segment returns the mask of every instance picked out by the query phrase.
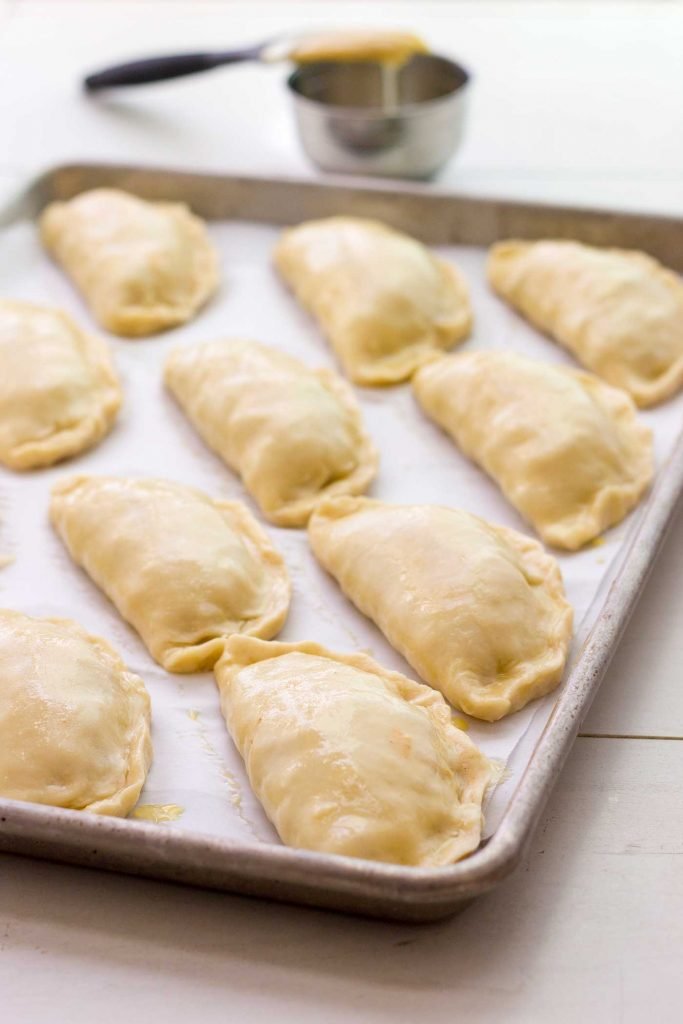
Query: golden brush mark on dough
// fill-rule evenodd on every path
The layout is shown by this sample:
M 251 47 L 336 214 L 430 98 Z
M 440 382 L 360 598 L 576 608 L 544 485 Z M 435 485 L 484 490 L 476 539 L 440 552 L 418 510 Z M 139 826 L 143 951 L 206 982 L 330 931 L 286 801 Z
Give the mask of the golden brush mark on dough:
M 465 719 L 459 716 L 453 716 L 452 721 L 455 726 L 462 731 L 466 732 L 469 730 L 470 726 L 469 722 Z
M 203 724 L 199 721 L 197 712 L 197 717 L 193 719 L 198 722 L 197 733 L 200 745 L 212 767 L 217 770 L 217 774 L 226 785 L 229 793 L 229 802 L 235 809 L 240 819 L 250 833 L 257 841 L 262 842 L 263 840 L 243 810 L 243 794 L 240 784 L 235 776 L 226 765 L 210 741 Z
M 132 812 L 130 816 L 135 819 L 147 821 L 158 824 L 166 823 L 174 821 L 181 817 L 184 812 L 185 808 L 179 805 L 171 803 L 172 804 L 145 804 L 137 806 Z

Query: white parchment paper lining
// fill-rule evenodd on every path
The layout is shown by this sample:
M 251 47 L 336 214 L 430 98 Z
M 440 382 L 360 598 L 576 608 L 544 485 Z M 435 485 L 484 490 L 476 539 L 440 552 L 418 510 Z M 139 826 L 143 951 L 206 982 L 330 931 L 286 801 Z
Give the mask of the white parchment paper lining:
M 248 223 L 223 223 L 209 228 L 223 261 L 222 291 L 191 325 L 147 340 L 108 338 L 126 393 L 121 415 L 112 433 L 93 451 L 51 469 L 19 475 L 0 468 L 0 552 L 15 558 L 0 574 L 0 603 L 36 616 L 68 616 L 110 641 L 149 687 L 153 706 L 154 763 L 141 799 L 142 804 L 178 804 L 184 809 L 178 820 L 158 827 L 188 829 L 235 839 L 280 842 L 249 788 L 242 763 L 220 717 L 217 691 L 211 674 L 180 676 L 165 673 L 99 590 L 71 561 L 47 521 L 48 493 L 55 480 L 75 472 L 163 477 L 193 485 L 214 496 L 242 500 L 261 518 L 239 480 L 206 448 L 162 386 L 162 363 L 171 346 L 239 335 L 265 342 L 299 357 L 310 366 L 335 366 L 334 358 L 319 331 L 277 280 L 269 259 L 277 230 Z M 449 439 L 420 413 L 408 385 L 381 390 L 356 389 L 367 425 L 381 451 L 380 473 L 369 494 L 396 503 L 437 503 L 458 506 L 496 522 L 531 532 L 487 477 L 465 459 Z M 286 559 L 294 587 L 291 613 L 280 639 L 317 641 L 336 651 L 365 650 L 384 665 L 415 677 L 413 671 L 364 617 L 342 596 L 335 583 L 319 568 L 308 548 L 305 531 L 267 528 Z M 65 308 L 86 328 L 102 333 L 67 279 L 41 252 L 34 225 L 23 223 L 4 232 L 2 239 L 2 295 Z M 509 348 L 555 363 L 572 363 L 571 358 L 530 328 L 490 293 L 485 283 L 483 250 L 444 247 L 440 252 L 459 266 L 470 283 L 475 314 L 475 331 L 466 348 Z M 468 721 L 470 735 L 489 755 L 506 763 L 505 777 L 490 799 L 486 813 L 486 835 L 495 829 L 553 707 L 553 695 L 496 724 Z M 610 572 L 638 512 L 607 534 L 604 543 L 573 555 L 558 555 L 568 596 L 575 609 L 576 651 L 599 611 L 593 599 Z M 654 430 L 658 466 L 665 459 L 681 426 L 682 398 L 642 415 Z

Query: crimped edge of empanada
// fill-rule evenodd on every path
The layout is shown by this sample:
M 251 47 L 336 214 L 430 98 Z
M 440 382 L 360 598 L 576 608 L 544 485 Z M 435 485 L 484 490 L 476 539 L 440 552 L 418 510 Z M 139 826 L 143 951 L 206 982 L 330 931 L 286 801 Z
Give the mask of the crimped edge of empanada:
M 65 805 L 67 809 L 80 810 L 105 816 L 126 817 L 138 801 L 152 762 L 153 754 L 151 735 L 151 703 L 149 694 L 141 677 L 129 670 L 119 655 L 109 643 L 102 638 L 88 632 L 75 620 L 58 617 L 49 617 L 41 620 L 57 625 L 81 640 L 85 640 L 95 651 L 102 662 L 111 664 L 126 693 L 132 720 L 138 726 L 132 731 L 126 759 L 127 769 L 119 787 L 109 795 L 82 806 Z M 4 615 L 10 613 L 23 618 L 33 618 L 9 609 L 2 609 Z
M 379 452 L 363 424 L 362 413 L 350 386 L 333 371 L 325 369 L 311 371 L 317 376 L 323 386 L 333 394 L 351 417 L 359 438 L 358 461 L 352 472 L 327 484 L 317 492 L 298 500 L 284 503 L 276 507 L 262 508 L 263 513 L 273 524 L 283 527 L 305 527 L 311 515 L 320 502 L 327 497 L 337 495 L 356 495 L 364 493 L 377 475 L 379 464 Z
M 442 352 L 464 341 L 472 330 L 473 316 L 467 283 L 456 267 L 435 255 L 427 246 L 405 233 L 373 218 L 351 217 L 329 217 L 314 221 L 308 221 L 283 231 L 273 250 L 273 263 L 280 276 L 303 309 L 308 312 L 329 342 L 344 372 L 355 385 L 371 387 L 394 385 L 408 380 L 419 367 L 440 356 Z M 445 289 L 452 292 L 461 307 L 452 318 L 438 317 L 433 321 L 431 335 L 414 341 L 393 353 L 375 360 L 355 361 L 346 358 L 318 318 L 312 306 L 304 297 L 304 289 L 298 279 L 299 275 L 289 269 L 287 257 L 287 244 L 289 237 L 301 227 L 326 220 L 331 221 L 337 219 L 359 221 L 409 239 L 424 248 L 442 275 Z
M 246 621 L 239 632 L 244 635 L 268 639 L 280 631 L 288 615 L 291 597 L 291 582 L 285 562 L 266 533 L 243 502 L 214 499 L 196 488 L 188 487 L 201 498 L 207 500 L 217 508 L 230 527 L 255 548 L 259 558 L 271 575 L 271 585 L 269 589 L 269 606 L 257 617 Z M 140 630 L 136 630 L 153 658 L 166 670 L 173 673 L 184 674 L 210 670 L 223 651 L 227 637 L 234 634 L 217 632 L 205 638 L 176 644 L 166 637 L 161 644 L 151 647 Z M 59 505 L 62 498 L 75 490 L 84 482 L 93 480 L 128 479 L 82 474 L 59 480 L 52 489 L 49 510 L 50 521 L 76 564 L 82 566 L 73 554 L 60 525 Z M 94 578 L 93 583 L 114 606 L 125 621 L 129 621 Z
M 458 793 L 459 801 L 457 806 L 465 818 L 476 813 L 479 827 L 467 832 L 459 831 L 437 848 L 433 855 L 419 864 L 424 867 L 444 866 L 461 859 L 476 850 L 480 842 L 483 819 L 481 807 L 488 790 L 494 783 L 493 766 L 486 756 L 463 731 L 454 725 L 450 708 L 441 693 L 400 673 L 386 669 L 368 655 L 361 653 L 336 653 L 312 641 L 289 642 L 267 641 L 234 635 L 226 643 L 225 652 L 213 668 L 220 695 L 223 714 L 229 729 L 230 715 L 228 705 L 230 687 L 235 674 L 246 667 L 291 653 L 301 653 L 327 659 L 375 676 L 389 683 L 400 698 L 408 703 L 426 710 L 445 739 L 449 740 L 462 762 L 457 768 L 466 778 L 466 786 Z M 248 751 L 244 759 L 248 766 Z
M 194 242 L 193 281 L 194 286 L 193 293 L 183 304 L 159 304 L 152 306 L 128 305 L 113 311 L 102 310 L 96 314 L 106 329 L 115 334 L 131 338 L 149 336 L 181 325 L 191 320 L 216 292 L 220 283 L 218 256 L 208 237 L 204 222 L 193 214 L 184 203 L 159 203 L 158 205 L 174 215 L 186 225 L 188 234 Z
M 186 204 L 148 201 L 120 189 L 94 189 L 88 191 L 104 191 L 121 193 L 162 209 L 184 224 L 190 240 L 195 243 L 192 276 L 193 289 L 186 301 L 178 304 L 158 303 L 150 305 L 132 304 L 113 306 L 108 302 L 97 301 L 82 288 L 68 266 L 60 257 L 57 236 L 61 227 L 60 218 L 68 214 L 69 201 L 56 201 L 49 204 L 39 218 L 39 229 L 42 242 L 45 248 L 68 276 L 97 320 L 104 329 L 116 335 L 131 338 L 148 336 L 180 325 L 191 319 L 216 291 L 219 283 L 219 265 L 218 256 L 207 235 L 205 223 L 191 211 Z
M 329 494 L 363 494 L 377 474 L 379 463 L 379 453 L 364 425 L 361 409 L 350 386 L 334 371 L 326 369 L 313 370 L 290 354 L 255 341 L 246 342 L 258 348 L 285 356 L 300 366 L 302 372 L 316 377 L 321 385 L 334 396 L 349 415 L 358 438 L 357 463 L 353 470 L 345 476 L 332 480 L 322 488 L 296 500 L 281 502 L 275 505 L 264 506 L 249 488 L 237 464 L 228 460 L 226 456 L 210 443 L 200 426 L 190 414 L 174 382 L 177 374 L 182 374 L 182 363 L 185 358 L 197 351 L 197 347 L 180 347 L 172 349 L 164 363 L 164 381 L 189 423 L 210 450 L 215 452 L 230 469 L 239 476 L 248 492 L 259 507 L 263 515 L 273 524 L 282 527 L 305 527 L 314 509 L 320 500 Z
M 422 387 L 439 368 L 437 363 L 431 364 L 424 374 L 417 374 L 412 382 L 414 392 L 420 407 L 428 418 L 452 440 L 457 450 L 485 473 L 500 489 L 505 498 L 534 529 L 546 544 L 565 550 L 575 551 L 621 521 L 638 503 L 651 484 L 654 472 L 652 444 L 652 430 L 638 419 L 637 411 L 632 399 L 625 391 L 608 384 L 592 373 L 556 364 L 547 364 L 533 360 L 553 371 L 574 378 L 590 396 L 594 402 L 605 407 L 617 430 L 625 430 L 631 433 L 637 453 L 641 456 L 632 477 L 620 484 L 602 488 L 576 512 L 550 523 L 530 518 L 519 508 L 513 496 L 484 465 L 444 427 L 428 408 Z M 510 354 L 502 350 L 488 349 L 445 357 L 450 366 L 460 360 L 475 361 L 479 356 Z
M 573 610 L 566 598 L 560 568 L 555 558 L 545 550 L 540 542 L 508 527 L 500 526 L 469 512 L 465 513 L 499 536 L 522 557 L 523 565 L 537 583 L 542 581 L 557 611 L 556 635 L 553 644 L 534 660 L 517 663 L 513 672 L 507 674 L 505 684 L 478 683 L 474 676 L 467 687 L 461 680 L 428 678 L 418 665 L 419 658 L 412 656 L 408 648 L 399 650 L 387 636 L 387 640 L 402 655 L 426 683 L 442 693 L 455 707 L 476 718 L 492 723 L 522 708 L 529 702 L 554 690 L 562 680 L 572 634 Z M 318 554 L 313 538 L 317 527 L 326 520 L 341 519 L 367 508 L 381 510 L 384 502 L 366 498 L 341 497 L 329 499 L 316 509 L 309 523 L 308 532 L 310 545 L 317 560 L 326 569 L 325 562 Z M 344 588 L 331 570 L 327 570 L 356 608 L 356 601 Z M 465 510 L 449 509 L 460 512 Z
M 651 429 L 638 419 L 636 408 L 629 394 L 604 382 L 592 374 L 563 367 L 559 369 L 577 379 L 594 400 L 607 409 L 615 424 L 615 429 L 630 431 L 633 437 L 634 456 L 640 456 L 634 469 L 632 478 L 620 484 L 601 488 L 590 503 L 585 505 L 580 512 L 551 524 L 533 523 L 545 542 L 559 548 L 571 551 L 576 551 L 611 527 L 619 523 L 639 502 L 650 486 L 654 475 L 653 437 Z
M 81 329 L 69 315 L 63 311 L 30 303 L 4 301 L 0 304 L 24 307 L 53 315 L 64 322 L 79 345 L 83 360 L 97 379 L 93 384 L 92 397 L 97 399 L 97 405 L 89 416 L 64 424 L 55 424 L 54 432 L 26 440 L 0 452 L 0 461 L 11 469 L 20 471 L 41 468 L 69 458 L 95 446 L 111 429 L 122 403 L 122 391 L 108 348 L 102 339 Z
M 513 672 L 506 675 L 503 686 L 499 675 L 496 685 L 498 690 L 495 698 L 491 698 L 489 686 L 484 686 L 474 700 L 471 694 L 458 701 L 462 709 L 473 716 L 492 722 L 520 710 L 529 703 L 554 691 L 562 682 L 572 640 L 574 612 L 566 597 L 560 568 L 555 558 L 545 550 L 540 542 L 513 529 L 482 520 L 522 556 L 525 570 L 529 570 L 534 574 L 535 582 L 542 582 L 557 611 L 556 629 L 552 644 L 536 659 L 518 664 Z
M 423 366 L 443 356 L 444 352 L 462 343 L 470 335 L 473 324 L 473 314 L 466 282 L 456 267 L 430 253 L 445 279 L 447 288 L 452 288 L 462 305 L 460 315 L 444 321 L 438 319 L 433 322 L 433 336 L 425 340 L 418 340 L 390 355 L 377 360 L 358 364 L 348 363 L 340 353 L 336 353 L 346 373 L 355 384 L 368 387 L 396 385 L 409 380 Z
M 565 243 L 573 240 L 548 238 L 531 241 L 526 240 L 510 239 L 495 243 L 489 250 L 486 266 L 488 280 L 493 290 L 535 328 L 568 351 L 583 365 L 610 384 L 627 392 L 638 407 L 645 408 L 658 404 L 676 394 L 683 385 L 683 353 L 654 381 L 636 375 L 626 363 L 619 364 L 609 376 L 583 357 L 569 344 L 553 332 L 529 310 L 521 308 L 511 296 L 511 291 L 504 279 L 504 266 L 507 258 L 524 255 L 540 242 Z M 613 247 L 600 247 L 586 245 L 589 250 L 598 248 L 603 252 L 618 255 L 632 262 L 640 263 L 665 282 L 669 289 L 683 292 L 683 283 L 678 275 L 644 252 Z

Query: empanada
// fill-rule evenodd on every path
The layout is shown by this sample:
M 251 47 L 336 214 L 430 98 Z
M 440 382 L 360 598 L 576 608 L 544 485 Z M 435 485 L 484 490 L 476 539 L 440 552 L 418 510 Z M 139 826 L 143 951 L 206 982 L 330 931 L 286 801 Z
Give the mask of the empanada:
M 312 371 L 292 357 L 255 342 L 240 340 L 225 340 L 174 350 L 166 362 L 165 381 L 205 441 L 239 474 L 267 517 L 280 526 L 304 526 L 321 495 L 340 493 L 361 494 L 376 474 L 378 455 L 368 435 L 363 430 L 360 410 L 350 387 L 333 372 L 326 370 Z
M 121 403 L 121 392 L 117 376 L 105 344 L 102 340 L 82 331 L 66 313 L 23 302 L 0 300 L 0 461 L 14 469 L 28 469 L 51 464 L 92 447 L 110 430 Z
M 287 616 L 291 586 L 283 560 L 243 503 L 213 500 L 195 489 L 163 480 L 79 476 L 65 479 L 55 486 L 50 507 L 50 519 L 77 564 L 81 565 L 141 636 L 155 660 L 170 672 L 194 672 L 210 668 L 223 651 L 226 637 L 237 632 L 268 638 L 277 634 Z
M 274 252 L 276 267 L 304 307 L 316 317 L 350 379 L 361 385 L 392 384 L 408 379 L 418 367 L 465 338 L 470 331 L 472 320 L 467 286 L 454 266 L 432 255 L 421 243 L 378 222 L 358 218 L 334 217 L 324 220 L 308 222 L 284 232 Z
M 627 390 L 639 406 L 651 406 L 674 394 L 683 384 L 683 280 L 643 252 L 596 248 L 569 241 L 547 241 L 533 242 L 505 241 L 491 247 L 487 274 L 494 289 L 541 330 L 570 350 L 584 365 L 615 386 Z
M 102 188 L 82 193 L 70 201 L 50 203 L 41 216 L 40 227 L 43 244 L 70 276 L 83 295 L 94 315 L 104 328 L 116 334 L 133 337 L 147 335 L 184 323 L 192 317 L 216 289 L 218 282 L 218 259 L 202 221 L 193 215 L 183 203 L 147 202 L 121 190 Z
M 482 800 L 491 775 L 489 762 L 466 735 L 452 724 L 449 707 L 438 693 L 395 672 L 389 672 L 365 655 L 334 654 L 314 643 L 271 643 L 233 636 L 215 669 L 223 710 L 231 735 L 244 759 L 252 787 L 284 842 L 290 846 L 405 865 L 438 866 L 449 864 L 472 852 L 479 844 L 482 821 Z
M 316 558 L 336 578 L 345 594 L 372 620 L 426 682 L 442 692 L 450 702 L 475 718 L 495 721 L 554 689 L 561 680 L 571 636 L 572 610 L 565 598 L 559 566 L 539 543 L 508 528 L 493 525 L 464 511 L 430 505 L 400 506 L 367 499 L 342 497 L 328 500 L 317 509 L 309 522 L 309 539 Z
M 113 649 L 101 638 L 87 634 L 80 626 L 70 620 L 36 619 L 14 611 L 0 610 L 0 793 L 3 797 L 108 815 L 125 816 L 136 804 L 151 762 L 150 700 L 142 680 L 128 670 Z
M 606 384 L 593 375 L 532 360 L 521 355 L 498 351 L 482 351 L 449 356 L 420 370 L 412 382 L 416 396 L 427 414 L 451 435 L 464 453 L 484 468 L 499 485 L 511 504 L 532 524 L 546 543 L 574 551 L 620 520 L 637 503 L 651 481 L 653 470 L 651 430 L 639 421 L 632 401 L 627 394 Z

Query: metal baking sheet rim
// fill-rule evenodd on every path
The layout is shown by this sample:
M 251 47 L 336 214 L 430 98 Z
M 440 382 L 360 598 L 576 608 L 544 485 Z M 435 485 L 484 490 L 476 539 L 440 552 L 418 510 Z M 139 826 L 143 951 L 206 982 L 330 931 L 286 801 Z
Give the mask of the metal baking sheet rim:
M 632 613 L 674 515 L 683 486 L 683 436 L 682 432 L 624 546 L 620 566 L 613 576 L 600 613 L 567 680 L 497 831 L 474 855 L 448 868 L 415 869 L 279 847 L 229 841 L 181 830 L 165 832 L 157 826 L 0 798 L 0 851 L 42 858 L 248 895 L 406 921 L 434 920 L 448 916 L 507 877 L 522 859 L 538 819 Z M 313 182 L 224 176 L 115 165 L 67 165 L 46 172 L 0 212 L 0 227 L 36 214 L 46 202 L 101 185 L 118 185 L 151 198 L 184 198 L 203 216 L 285 223 L 342 210 L 381 217 L 434 243 L 489 244 L 515 228 L 515 234 L 536 238 L 548 232 L 606 244 L 641 246 L 673 265 L 672 253 L 683 223 L 672 218 L 460 197 L 414 185 L 340 180 Z M 443 219 L 444 205 L 457 208 L 459 216 Z

